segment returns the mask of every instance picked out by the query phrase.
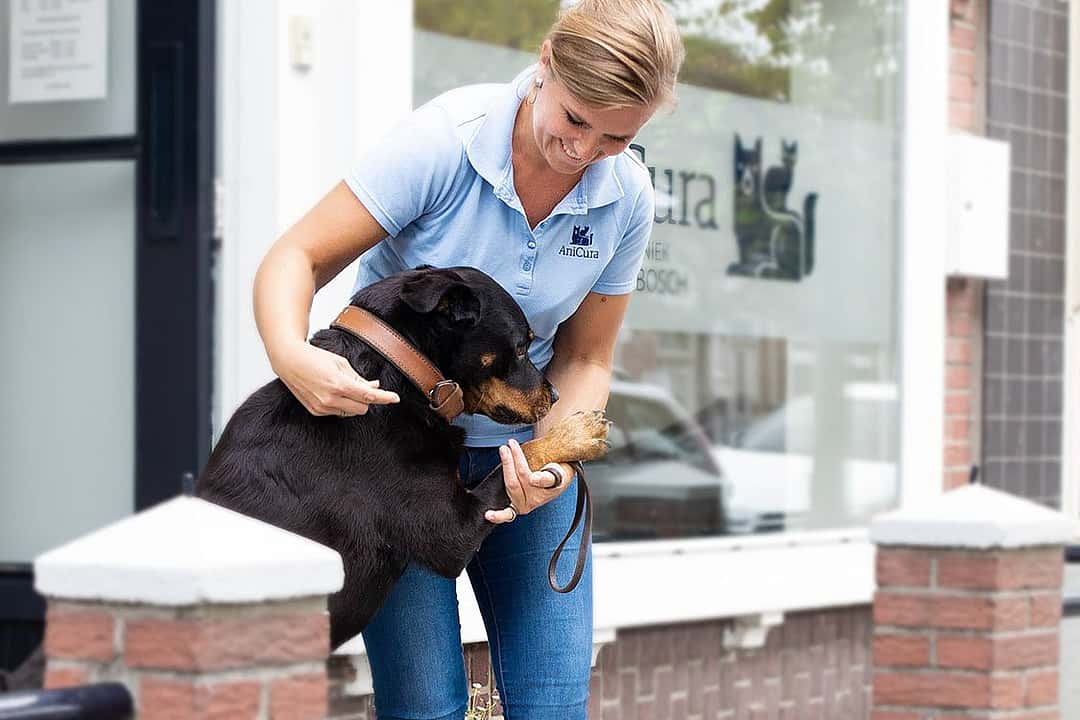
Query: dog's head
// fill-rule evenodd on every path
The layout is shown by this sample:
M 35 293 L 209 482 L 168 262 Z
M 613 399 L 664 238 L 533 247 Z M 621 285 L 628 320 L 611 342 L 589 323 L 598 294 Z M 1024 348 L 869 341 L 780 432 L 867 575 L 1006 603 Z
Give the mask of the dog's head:
M 399 274 L 398 301 L 386 319 L 416 343 L 418 348 L 436 364 L 444 376 L 457 382 L 462 388 L 466 412 L 483 414 L 503 424 L 534 423 L 547 414 L 557 397 L 555 390 L 529 358 L 527 350 L 534 336 L 521 309 L 511 296 L 489 276 L 476 269 L 464 267 L 438 269 L 425 266 Z

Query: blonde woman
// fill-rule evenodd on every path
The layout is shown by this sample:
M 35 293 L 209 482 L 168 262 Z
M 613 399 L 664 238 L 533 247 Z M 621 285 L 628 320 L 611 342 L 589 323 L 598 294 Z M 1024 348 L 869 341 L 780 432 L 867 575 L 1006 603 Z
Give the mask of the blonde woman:
M 307 344 L 307 319 L 315 291 L 363 253 L 356 288 L 416 265 L 475 266 L 495 278 L 520 303 L 537 337 L 528 352 L 559 392 L 551 413 L 535 426 L 505 426 L 481 416 L 461 416 L 455 421 L 467 431 L 460 476 L 469 487 L 500 465 L 512 507 L 488 513 L 496 527 L 467 569 L 486 625 L 497 684 L 508 720 L 570 720 L 586 718 L 592 643 L 591 559 L 577 588 L 564 596 L 548 586 L 546 564 L 574 515 L 573 470 L 561 466 L 566 481 L 527 465 L 519 445 L 571 413 L 606 405 L 615 344 L 653 222 L 653 197 L 649 174 L 626 147 L 657 110 L 670 104 L 684 51 L 674 22 L 660 0 L 584 0 L 561 13 L 541 46 L 538 61 L 507 84 L 470 86 L 450 91 L 419 108 L 274 245 L 260 266 L 255 285 L 255 318 L 275 372 L 312 414 L 349 416 L 365 413 L 369 405 L 397 402 L 397 396 L 356 375 L 344 359 Z M 411 565 L 363 634 L 374 682 L 379 720 L 463 717 L 467 701 L 455 582 Z M 570 567 L 577 547 L 567 547 L 565 556 Z

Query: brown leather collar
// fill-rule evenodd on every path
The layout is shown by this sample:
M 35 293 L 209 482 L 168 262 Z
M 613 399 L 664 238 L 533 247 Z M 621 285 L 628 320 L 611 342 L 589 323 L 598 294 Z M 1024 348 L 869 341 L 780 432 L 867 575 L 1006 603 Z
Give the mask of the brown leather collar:
M 447 380 L 431 362 L 390 326 L 366 310 L 351 305 L 345 307 L 330 326 L 346 331 L 367 343 L 405 374 L 414 385 L 428 398 L 430 408 L 448 421 L 464 411 L 464 403 L 461 388 L 455 381 Z

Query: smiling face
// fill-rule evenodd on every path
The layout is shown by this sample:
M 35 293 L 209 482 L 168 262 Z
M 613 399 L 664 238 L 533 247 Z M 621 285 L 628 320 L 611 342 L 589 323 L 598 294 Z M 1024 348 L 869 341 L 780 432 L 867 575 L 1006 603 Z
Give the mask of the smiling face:
M 551 169 L 559 174 L 574 175 L 583 171 L 589 164 L 622 153 L 655 111 L 656 107 L 637 105 L 604 109 L 591 107 L 577 100 L 553 74 L 549 62 L 549 40 L 542 47 L 537 76 L 543 79 L 543 85 L 538 92 L 534 85 L 522 106 L 525 116 L 518 119 L 524 121 L 535 149 Z

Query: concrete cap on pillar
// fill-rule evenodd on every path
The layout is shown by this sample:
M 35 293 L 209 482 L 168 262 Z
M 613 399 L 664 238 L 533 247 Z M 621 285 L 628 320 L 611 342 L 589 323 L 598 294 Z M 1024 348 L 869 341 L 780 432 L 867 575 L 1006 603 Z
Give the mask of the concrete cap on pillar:
M 344 575 L 341 559 L 336 551 L 284 530 L 194 497 L 178 497 L 98 530 L 35 558 L 35 588 L 44 596 L 63 599 L 176 606 L 203 604 L 251 603 L 331 594 L 342 587 Z
M 1026 547 L 1044 545 L 1064 545 L 1076 535 L 1077 523 L 1067 516 L 1025 499 L 980 485 L 969 485 L 936 497 L 926 504 L 881 514 L 874 518 L 870 526 L 870 538 L 875 544 L 938 547 L 954 547 L 980 549 Z

